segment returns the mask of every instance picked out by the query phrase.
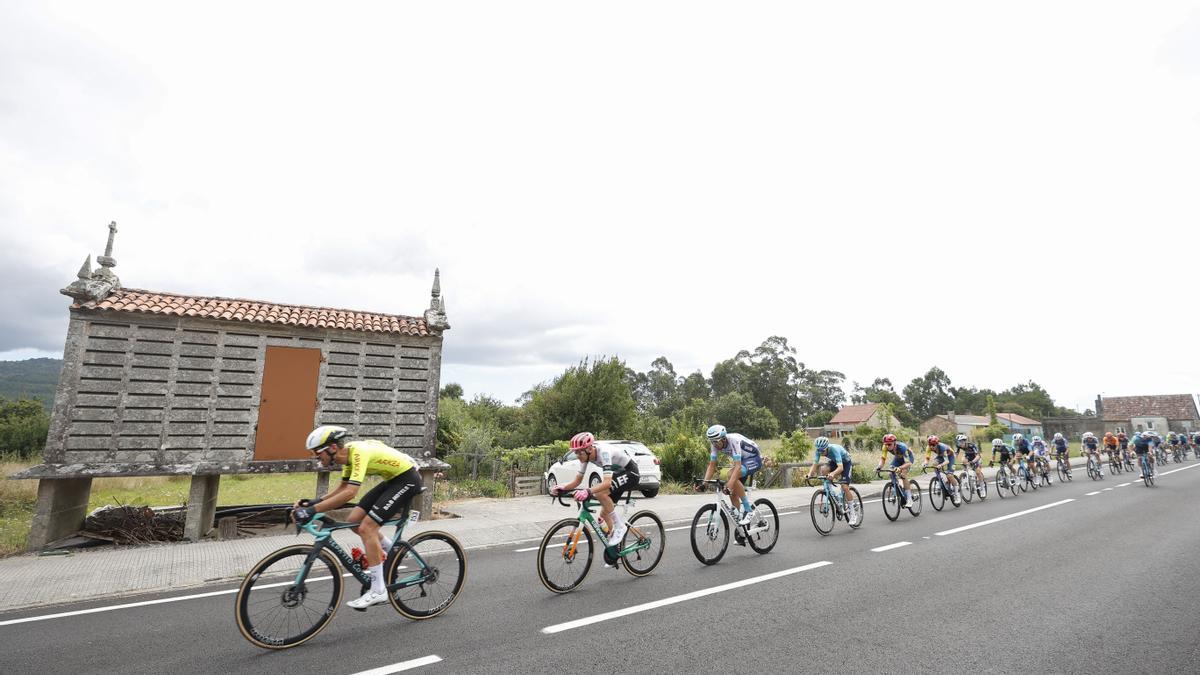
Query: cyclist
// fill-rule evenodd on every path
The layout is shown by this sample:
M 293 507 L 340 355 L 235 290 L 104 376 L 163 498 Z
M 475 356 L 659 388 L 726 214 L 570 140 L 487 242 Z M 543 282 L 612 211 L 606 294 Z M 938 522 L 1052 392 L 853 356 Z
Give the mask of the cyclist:
M 813 463 L 808 472 L 808 478 L 813 477 L 818 469 L 822 458 L 828 462 L 825 478 L 831 481 L 840 482 L 845 504 L 854 504 L 849 490 L 852 474 L 852 460 L 849 453 L 840 445 L 831 443 L 827 437 L 821 436 L 814 440 L 815 453 Z
M 1179 436 L 1173 432 L 1168 432 L 1167 442 L 1172 453 L 1181 453 L 1180 442 Z
M 984 482 L 979 449 L 974 443 L 969 441 L 968 437 L 964 434 L 959 433 L 955 439 L 957 451 L 962 452 L 964 456 L 964 460 L 967 465 L 975 471 L 977 481 L 981 483 Z
M 1032 469 L 1029 465 L 1029 459 L 1031 458 L 1033 450 L 1029 440 L 1025 439 L 1021 433 L 1016 433 L 1012 435 L 1013 448 L 1017 454 L 1018 460 L 1018 465 L 1022 468 L 1032 477 Z
M 1134 451 L 1139 461 L 1138 466 L 1139 472 L 1141 469 L 1141 462 L 1144 458 L 1149 464 L 1149 470 L 1152 477 L 1156 474 L 1155 463 L 1156 465 L 1152 444 L 1152 436 L 1147 432 L 1135 432 L 1131 442 Z
M 1044 470 L 1047 484 L 1051 483 L 1049 468 L 1049 450 L 1047 445 L 1041 437 L 1034 435 L 1031 441 L 1033 452 L 1034 460 L 1040 467 L 1039 471 Z
M 1071 466 L 1069 456 L 1069 444 L 1062 433 L 1055 433 L 1052 441 L 1054 448 L 1056 459 L 1060 459 L 1064 462 L 1067 474 L 1071 473 Z
M 1081 457 L 1087 458 L 1089 456 L 1094 457 L 1100 477 L 1103 478 L 1103 465 L 1099 456 L 1099 441 L 1092 432 L 1085 432 L 1082 438 Z
M 911 492 L 908 487 L 907 471 L 915 461 L 913 454 L 906 444 L 898 441 L 895 435 L 888 433 L 883 438 L 882 454 L 876 472 L 880 471 L 889 454 L 892 455 L 891 467 L 895 469 L 899 477 L 900 491 L 903 497 L 903 505 L 908 503 L 911 499 Z
M 1164 457 L 1160 457 L 1161 451 L 1160 447 L 1162 443 L 1162 439 L 1156 432 L 1147 430 L 1148 431 L 1143 432 L 1143 436 L 1148 436 L 1150 445 L 1155 462 L 1160 459 L 1166 460 Z
M 1103 444 L 1105 452 L 1108 456 L 1110 463 L 1115 466 L 1118 462 L 1117 457 L 1117 452 L 1119 448 L 1119 443 L 1115 435 L 1111 431 L 1105 433 L 1103 440 Z
M 954 465 L 955 451 L 948 445 L 941 442 L 938 436 L 930 434 L 927 438 L 927 451 L 925 461 L 925 465 L 929 464 L 931 458 L 935 453 L 937 457 L 936 466 L 943 470 L 950 487 L 952 502 L 957 506 L 960 500 L 958 479 L 954 474 Z
M 992 459 L 989 463 L 989 467 L 993 466 L 996 462 L 996 457 L 998 453 L 1001 466 L 1009 465 L 1014 453 L 1013 448 L 1004 443 L 1002 439 L 996 438 L 992 440 Z M 1010 474 L 1012 471 L 1011 465 L 1009 466 Z
M 1120 456 L 1123 461 L 1130 459 L 1129 454 L 1129 440 L 1125 432 L 1121 431 L 1117 433 L 1118 446 L 1120 451 Z
M 380 531 L 381 524 L 399 514 L 422 489 L 422 482 L 414 460 L 408 455 L 377 440 L 348 441 L 349 433 L 343 426 L 322 425 L 313 430 L 306 439 L 306 448 L 314 453 L 322 466 L 343 465 L 339 487 L 316 500 L 298 500 L 293 507 L 293 520 L 298 523 L 309 522 L 316 514 L 337 509 L 356 497 L 367 475 L 380 476 L 383 480 L 360 499 L 348 518 L 348 522 L 359 524 L 354 530 L 363 540 L 368 571 L 372 579 L 371 587 L 357 599 L 346 604 L 356 610 L 365 611 L 367 607 L 389 601 L 383 574 L 385 551 L 391 549 L 393 542 Z
M 637 487 L 640 480 L 640 474 L 635 460 L 624 450 L 618 447 L 597 447 L 593 433 L 584 431 L 574 435 L 569 444 L 580 464 L 579 472 L 575 479 L 552 490 L 551 495 L 556 495 L 573 490 L 575 501 L 582 502 L 594 497 L 601 505 L 601 517 L 609 532 L 608 545 L 614 546 L 620 543 L 627 530 L 627 524 L 622 516 L 615 509 L 615 503 L 621 496 Z M 590 489 L 579 487 L 588 471 L 589 463 L 598 466 L 602 473 L 602 481 Z
M 733 461 L 725 486 L 735 504 L 740 502 L 743 512 L 738 524 L 748 525 L 754 512 L 745 492 L 743 481 L 748 479 L 762 467 L 761 453 L 757 445 L 751 440 L 740 434 L 729 432 L 721 424 L 714 424 L 707 429 L 706 437 L 710 444 L 710 459 L 705 476 L 705 480 L 711 480 L 716 473 L 719 454 L 727 454 Z

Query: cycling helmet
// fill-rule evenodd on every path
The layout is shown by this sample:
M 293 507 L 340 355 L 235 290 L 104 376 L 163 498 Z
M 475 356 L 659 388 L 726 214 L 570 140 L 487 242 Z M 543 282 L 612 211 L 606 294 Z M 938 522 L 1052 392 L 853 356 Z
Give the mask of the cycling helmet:
M 1023 435 L 1019 433 L 1015 433 L 1012 438 L 1013 438 L 1014 443 L 1016 441 L 1023 440 Z
M 1094 434 L 1093 433 L 1089 431 L 1090 432 L 1086 432 L 1083 434 L 1083 438 L 1088 439 L 1093 438 Z
M 1062 433 L 1055 433 L 1054 436 L 1054 440 L 1061 440 L 1064 438 L 1063 437 Z
M 814 444 L 816 451 L 821 452 L 828 448 L 830 444 L 827 437 L 822 436 L 815 439 Z
M 964 443 L 968 441 L 967 435 L 959 433 L 961 434 L 956 435 L 955 440 L 956 444 L 961 446 Z
M 1120 432 L 1116 435 L 1118 439 L 1127 439 L 1127 436 L 1125 432 Z
M 998 447 L 1003 446 L 1003 442 L 1000 438 L 996 438 L 992 440 L 992 446 L 994 447 Z
M 939 436 L 934 435 L 930 435 L 927 439 L 927 444 L 931 447 L 936 447 L 940 442 Z
M 349 435 L 348 430 L 343 427 L 330 425 L 322 425 L 313 430 L 307 437 L 306 442 L 306 448 L 315 453 L 322 450 L 332 443 L 339 441 Z
M 727 434 L 726 428 L 722 425 L 718 424 L 714 424 L 707 429 L 706 436 L 708 440 L 714 442 L 718 440 L 726 438 Z
M 594 444 L 595 438 L 593 434 L 589 432 L 581 432 L 572 437 L 570 444 L 570 449 L 573 451 L 587 450 Z
M 883 438 L 883 444 L 891 444 L 897 442 L 897 437 L 893 434 L 888 433 Z

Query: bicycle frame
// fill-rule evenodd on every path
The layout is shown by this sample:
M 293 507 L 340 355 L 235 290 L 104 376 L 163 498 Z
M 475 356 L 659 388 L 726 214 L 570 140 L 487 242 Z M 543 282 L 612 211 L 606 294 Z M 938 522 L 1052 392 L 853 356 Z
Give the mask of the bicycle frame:
M 714 486 L 716 494 L 716 502 L 718 509 L 725 513 L 735 528 L 742 528 L 746 535 L 755 534 L 769 528 L 766 526 L 756 527 L 744 526 L 740 525 L 741 513 L 733 507 L 731 496 L 726 494 L 724 488 L 724 482 L 717 480 L 709 480 Z M 743 484 L 748 499 L 752 489 L 747 485 Z
M 608 538 L 599 527 L 598 519 L 593 515 L 592 508 L 598 508 L 601 504 L 594 498 L 590 498 L 582 502 L 577 502 L 577 507 L 579 511 L 578 524 L 564 543 L 564 553 L 573 558 L 584 527 L 590 528 L 599 541 L 607 542 Z M 623 557 L 627 555 L 650 547 L 651 543 L 637 528 L 630 525 L 628 530 L 635 535 L 635 540 L 628 546 L 615 552 L 617 557 Z M 629 508 L 631 494 L 627 493 L 624 503 L 625 510 Z M 557 499 L 561 505 L 570 505 L 563 501 L 562 495 L 558 495 Z
M 368 585 L 373 582 L 367 570 L 356 565 L 354 560 L 336 541 L 332 536 L 335 531 L 357 527 L 357 523 L 326 523 L 329 527 L 320 527 L 325 514 L 319 512 L 308 522 L 297 528 L 312 535 L 316 540 L 295 578 L 295 585 L 303 584 L 311 568 L 312 563 L 317 559 L 321 550 L 327 548 L 340 560 L 344 568 L 363 584 Z M 389 593 L 423 583 L 428 579 L 430 567 L 417 551 L 410 547 L 414 559 L 421 569 L 410 576 L 398 580 L 386 587 Z M 403 518 L 384 522 L 381 526 L 395 525 L 392 548 L 385 552 L 385 561 L 393 555 L 401 545 L 408 546 L 402 539 L 402 532 L 408 521 L 408 509 Z

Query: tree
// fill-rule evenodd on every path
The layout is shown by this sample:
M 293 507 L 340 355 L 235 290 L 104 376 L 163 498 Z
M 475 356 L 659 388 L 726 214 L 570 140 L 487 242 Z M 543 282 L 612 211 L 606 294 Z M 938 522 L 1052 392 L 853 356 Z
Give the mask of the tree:
M 933 367 L 924 376 L 914 379 L 903 389 L 903 396 L 913 416 L 918 420 L 922 421 L 941 413 L 948 411 L 955 401 L 949 391 L 951 383 L 950 378 L 939 368 Z
M 835 413 L 846 399 L 843 387 L 845 375 L 839 371 L 803 369 L 803 363 L 800 377 L 800 416 L 807 417 L 819 412 Z
M 626 374 L 627 368 L 617 357 L 599 359 L 594 364 L 585 359 L 577 366 L 569 368 L 549 384 L 538 385 L 530 393 L 526 408 L 530 445 L 541 445 L 557 439 L 568 438 L 581 431 L 590 431 L 600 436 L 622 436 L 635 420 L 636 407 Z
M 40 454 L 44 449 L 49 427 L 49 420 L 41 401 L 23 398 L 13 401 L 0 397 L 0 454 L 12 454 L 23 460 Z
M 456 383 L 449 383 L 441 388 L 439 398 L 459 399 L 460 401 L 463 397 L 464 393 L 462 386 Z
M 734 392 L 713 400 L 711 407 L 711 423 L 720 423 L 731 430 L 755 439 L 774 438 L 779 432 L 779 422 L 768 408 L 756 405 L 754 400 L 748 394 Z
M 893 413 L 905 427 L 917 427 L 921 421 L 913 415 L 904 399 L 895 391 L 889 378 L 876 378 L 870 386 L 863 387 L 855 383 L 855 391 L 851 398 L 852 402 L 858 404 L 875 403 L 886 404 L 890 406 Z
M 693 400 L 709 400 L 713 394 L 709 383 L 700 371 L 696 371 L 684 378 L 678 388 L 677 392 L 679 397 L 685 404 Z

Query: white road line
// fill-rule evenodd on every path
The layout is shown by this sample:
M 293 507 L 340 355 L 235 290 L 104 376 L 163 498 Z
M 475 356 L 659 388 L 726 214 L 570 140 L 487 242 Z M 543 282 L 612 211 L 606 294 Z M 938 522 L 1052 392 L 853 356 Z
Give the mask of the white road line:
M 519 549 L 514 550 L 514 552 L 526 552 L 535 551 L 540 549 L 540 546 L 534 546 L 536 547 L 532 547 Z
M 1131 485 L 1133 483 L 1124 483 L 1116 486 L 1117 487 L 1123 487 Z
M 1170 471 L 1162 472 L 1157 475 L 1166 475 L 1171 474 L 1176 472 L 1193 468 L 1200 466 L 1200 464 L 1194 464 L 1177 469 Z
M 735 582 L 617 610 L 564 623 L 548 626 L 540 631 L 545 634 L 553 634 L 581 627 L 694 599 L 763 582 L 829 565 L 831 561 L 822 561 Z
M 386 675 L 412 669 L 422 666 L 428 665 L 442 661 L 440 657 L 435 654 L 424 657 L 360 672 L 354 675 Z
M 1085 497 L 1086 496 L 1092 496 L 1100 494 L 1100 491 L 1093 491 L 1095 492 L 1086 493 Z
M 1 621 L 0 626 L 4 626 L 53 619 L 145 606 L 238 593 L 239 588 L 225 590 L 131 603 L 44 615 Z M 259 589 L 284 586 L 292 583 L 291 581 L 254 586 Z M 329 576 L 312 578 L 307 581 L 311 582 L 330 580 Z M 342 577 L 348 577 L 351 573 L 344 573 Z
M 1110 488 L 1104 488 L 1103 491 L 1111 491 L 1115 488 L 1108 487 Z
M 1014 513 L 965 526 L 935 533 L 936 536 L 945 536 L 987 525 L 1054 507 L 1075 501 L 1075 499 L 1066 499 L 1060 501 L 1019 512 Z
M 872 552 L 882 552 L 899 548 L 904 546 L 911 545 L 912 542 L 906 541 L 896 543 L 871 549 Z

